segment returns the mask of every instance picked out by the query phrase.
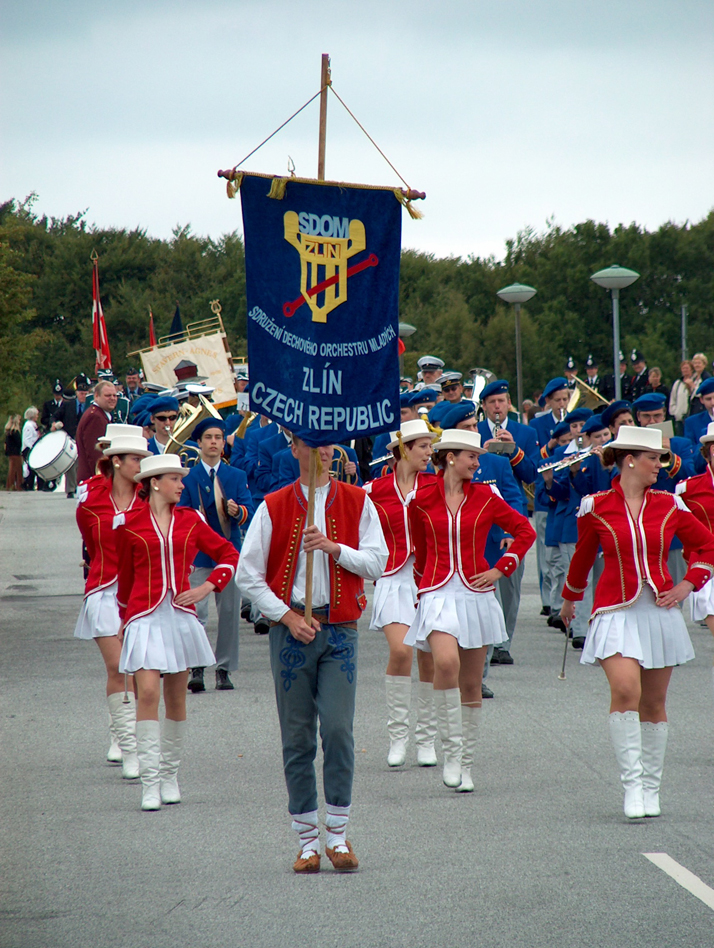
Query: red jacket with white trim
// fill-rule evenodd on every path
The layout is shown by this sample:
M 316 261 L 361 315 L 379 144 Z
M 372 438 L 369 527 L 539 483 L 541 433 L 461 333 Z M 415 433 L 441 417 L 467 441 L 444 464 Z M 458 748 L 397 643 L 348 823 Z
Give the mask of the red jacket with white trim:
M 393 471 L 375 480 L 368 482 L 363 489 L 368 493 L 379 515 L 381 526 L 388 549 L 387 565 L 383 575 L 388 576 L 397 572 L 404 566 L 414 549 L 408 514 L 408 505 L 412 492 L 405 497 L 400 490 L 396 476 L 397 463 Z M 435 480 L 436 474 L 421 473 L 416 475 L 413 491 Z
M 174 598 L 180 593 L 189 589 L 189 574 L 197 551 L 201 550 L 213 559 L 217 565 L 207 578 L 220 591 L 234 578 L 239 556 L 233 545 L 215 532 L 205 521 L 201 514 L 192 508 L 173 506 L 171 523 L 167 538 L 163 536 L 149 505 L 145 503 L 140 508 L 127 514 L 124 524 L 118 526 L 119 579 L 117 596 L 121 620 L 124 624 L 153 612 L 169 593 Z M 174 607 L 195 615 L 195 606 L 179 606 L 173 601 Z
M 112 497 L 112 480 L 98 473 L 78 486 L 78 503 L 76 518 L 89 558 L 89 571 L 85 585 L 85 598 L 92 593 L 110 586 L 116 581 L 118 572 L 118 562 L 117 539 L 114 523 L 120 512 Z M 135 492 L 129 511 L 144 503 Z
M 578 514 L 578 540 L 562 593 L 564 600 L 582 601 L 589 574 L 600 546 L 604 555 L 604 569 L 595 591 L 593 615 L 617 610 L 632 605 L 640 594 L 645 582 L 658 595 L 673 587 L 673 582 L 667 567 L 667 557 L 675 533 L 682 542 L 689 565 L 685 578 L 698 590 L 714 574 L 714 536 L 701 525 L 679 497 L 669 492 L 650 488 L 646 491 L 638 517 L 634 519 L 627 505 L 618 476 L 613 481 L 612 489 L 583 497 Z
M 703 474 L 689 478 L 677 484 L 674 492 L 680 496 L 688 508 L 696 518 L 710 533 L 714 533 L 714 475 L 709 467 Z
M 489 530 L 494 523 L 513 536 L 515 542 L 494 566 L 505 575 L 512 575 L 537 537 L 527 519 L 507 504 L 493 485 L 464 481 L 464 499 L 454 517 L 445 500 L 443 472 L 439 472 L 431 481 L 418 490 L 409 505 L 409 516 L 415 552 L 415 576 L 419 595 L 443 587 L 456 572 L 465 585 L 477 592 L 493 591 L 494 585 L 479 589 L 474 588 L 471 581 L 476 574 L 490 570 L 484 552 Z

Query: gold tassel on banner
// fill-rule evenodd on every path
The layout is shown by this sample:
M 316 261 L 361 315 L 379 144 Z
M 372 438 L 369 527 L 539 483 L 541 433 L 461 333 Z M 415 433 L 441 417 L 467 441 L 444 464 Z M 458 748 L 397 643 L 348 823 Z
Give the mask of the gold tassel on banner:
M 395 196 L 400 203 L 404 206 L 412 219 L 423 219 L 423 213 L 415 208 L 413 206 L 411 201 L 405 195 L 401 189 L 395 188 L 394 191 Z
M 234 199 L 237 192 L 239 190 L 242 183 L 243 173 L 233 171 L 227 183 L 226 188 L 227 195 L 229 199 Z
M 402 435 L 399 429 L 396 434 L 397 434 L 397 438 L 399 445 L 400 456 L 403 460 L 407 460 L 407 453 L 406 449 L 402 440 Z
M 272 180 L 271 186 L 267 196 L 274 199 L 281 200 L 285 197 L 287 184 L 289 179 L 285 177 L 274 177 Z
M 316 475 L 319 479 L 322 475 L 324 470 L 320 455 L 317 449 L 313 449 L 316 451 L 316 455 L 315 459 L 316 463 Z

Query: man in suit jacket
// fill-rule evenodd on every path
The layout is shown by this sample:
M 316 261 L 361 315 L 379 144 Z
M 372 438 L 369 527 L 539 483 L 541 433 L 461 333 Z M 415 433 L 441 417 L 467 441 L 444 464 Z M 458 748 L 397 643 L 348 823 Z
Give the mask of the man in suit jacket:
M 95 385 L 93 394 L 94 398 L 93 403 L 83 412 L 77 427 L 76 438 L 78 457 L 77 476 L 79 481 L 83 481 L 94 475 L 96 471 L 96 463 L 103 455 L 97 447 L 97 441 L 103 436 L 110 421 L 117 402 L 117 392 L 113 383 L 102 381 Z
M 56 414 L 63 404 L 63 386 L 60 380 L 56 378 L 53 388 L 53 399 L 44 402 L 40 420 L 40 424 L 44 428 L 46 432 L 50 431 Z
M 220 461 L 225 443 L 225 424 L 222 420 L 210 418 L 198 423 L 193 433 L 200 452 L 200 460 L 183 480 L 184 490 L 179 503 L 183 506 L 190 506 L 201 512 L 212 528 L 231 542 L 236 549 L 240 549 L 241 541 L 240 528 L 248 523 L 254 511 L 245 473 Z M 216 690 L 234 690 L 229 674 L 238 667 L 240 594 L 236 583 L 230 583 L 220 592 L 214 592 L 218 617 L 218 633 L 215 652 L 216 658 Z M 217 565 L 206 554 L 199 552 L 194 562 L 194 569 L 189 579 L 192 588 L 201 585 Z M 204 668 L 196 666 L 188 683 L 189 689 L 195 693 L 205 691 Z M 205 628 L 208 617 L 208 598 L 196 604 L 197 616 Z
M 62 404 L 55 414 L 52 426 L 52 430 L 62 429 L 76 442 L 77 427 L 83 411 L 87 395 L 87 384 L 81 381 L 78 385 L 76 395 L 73 389 L 69 388 L 64 391 Z M 65 490 L 68 498 L 74 498 L 77 484 L 77 460 L 65 474 Z

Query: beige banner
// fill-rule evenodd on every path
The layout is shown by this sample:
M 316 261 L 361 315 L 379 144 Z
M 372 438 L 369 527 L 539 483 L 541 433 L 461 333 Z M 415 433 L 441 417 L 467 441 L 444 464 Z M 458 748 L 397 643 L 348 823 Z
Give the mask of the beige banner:
M 140 353 L 147 381 L 173 388 L 177 382 L 174 369 L 183 358 L 198 365 L 198 376 L 205 376 L 207 380 L 204 384 L 214 386 L 213 403 L 219 408 L 234 404 L 236 399 L 233 377 L 221 333 L 216 333 L 145 351 Z

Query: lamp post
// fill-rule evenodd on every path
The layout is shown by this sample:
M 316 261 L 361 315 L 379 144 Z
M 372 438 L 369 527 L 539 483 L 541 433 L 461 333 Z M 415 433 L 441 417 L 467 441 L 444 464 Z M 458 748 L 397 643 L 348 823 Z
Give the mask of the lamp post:
M 619 291 L 635 282 L 641 276 L 635 271 L 613 264 L 613 265 L 597 272 L 591 276 L 591 280 L 600 286 L 610 290 L 612 298 L 613 324 L 613 348 L 615 391 L 615 399 L 620 400 L 622 396 L 619 358 L 620 346 L 619 299 Z
M 505 302 L 514 304 L 515 322 L 516 362 L 517 388 L 517 408 L 519 416 L 522 410 L 523 396 L 522 365 L 520 310 L 521 304 L 531 299 L 538 292 L 535 288 L 523 284 L 515 283 L 497 291 L 497 296 Z

